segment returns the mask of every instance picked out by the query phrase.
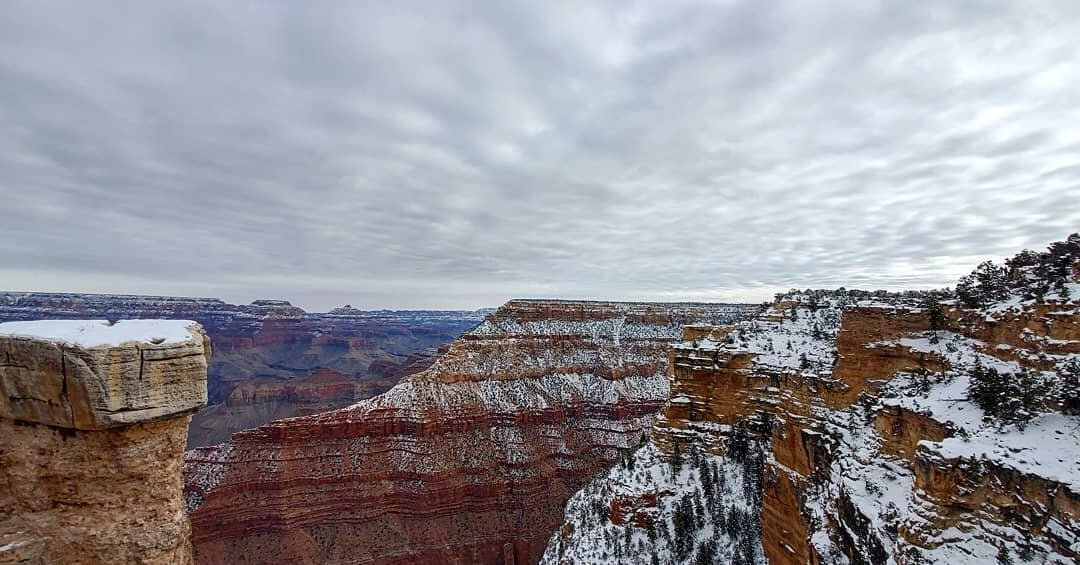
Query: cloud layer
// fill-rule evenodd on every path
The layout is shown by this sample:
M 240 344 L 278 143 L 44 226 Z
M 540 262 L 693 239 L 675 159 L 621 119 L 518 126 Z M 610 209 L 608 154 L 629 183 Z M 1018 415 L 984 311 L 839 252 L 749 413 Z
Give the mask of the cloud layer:
M 512 296 L 682 300 L 759 299 L 788 286 L 926 287 L 947 285 L 977 262 L 1044 245 L 1080 228 L 1080 15 L 1078 2 L 814 2 L 769 0 L 748 2 L 434 2 L 312 3 L 12 2 L 0 20 L 0 185 L 0 289 L 159 293 L 218 296 L 235 301 L 278 296 L 317 311 L 338 305 L 422 307 L 495 305 Z

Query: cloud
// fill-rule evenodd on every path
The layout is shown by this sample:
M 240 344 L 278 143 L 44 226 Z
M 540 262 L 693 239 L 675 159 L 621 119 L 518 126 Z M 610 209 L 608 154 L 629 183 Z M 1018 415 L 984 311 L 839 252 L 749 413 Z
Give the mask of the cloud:
M 0 288 L 213 295 L 236 301 L 282 296 L 313 310 L 343 304 L 410 307 L 495 305 L 513 296 L 636 299 L 762 299 L 774 290 L 795 286 L 927 287 L 947 285 L 980 260 L 1047 244 L 1080 227 L 1080 90 L 1080 54 L 1074 48 L 1080 6 L 1072 2 L 773 2 L 498 2 L 300 4 L 284 3 L 13 3 L 0 25 L 0 198 L 7 210 L 0 225 Z

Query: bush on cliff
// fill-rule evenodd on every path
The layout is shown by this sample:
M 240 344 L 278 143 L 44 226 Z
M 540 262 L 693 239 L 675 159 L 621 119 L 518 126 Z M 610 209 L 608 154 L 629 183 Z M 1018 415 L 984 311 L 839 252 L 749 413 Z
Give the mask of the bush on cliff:
M 1022 429 L 1026 423 L 1038 413 L 1044 411 L 1046 398 L 1051 389 L 1050 384 L 1029 371 L 1023 370 L 1017 373 L 1003 373 L 992 367 L 984 367 L 978 362 L 972 370 L 968 392 L 969 398 L 985 412 L 987 418 L 994 419 L 1005 424 L 1015 424 Z

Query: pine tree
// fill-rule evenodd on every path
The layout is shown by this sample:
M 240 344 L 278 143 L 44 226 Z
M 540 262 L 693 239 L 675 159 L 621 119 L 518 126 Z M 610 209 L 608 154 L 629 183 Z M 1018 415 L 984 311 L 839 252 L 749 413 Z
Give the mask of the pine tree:
M 1022 429 L 1033 416 L 1045 409 L 1045 400 L 1051 388 L 1051 383 L 1046 382 L 1030 371 L 1023 370 L 1015 374 L 1003 374 L 992 367 L 984 367 L 978 361 L 971 372 L 968 397 L 986 413 L 987 418 L 996 419 L 1004 423 L 1015 423 Z
M 701 500 L 702 496 L 700 489 L 695 489 L 693 504 L 694 509 L 695 529 L 699 530 L 704 527 L 706 516 L 704 507 Z
M 1065 414 L 1074 415 L 1080 415 L 1080 358 L 1074 358 L 1066 364 L 1060 376 L 1057 394 L 1062 403 L 1062 409 Z
M 692 540 L 696 531 L 694 516 L 693 505 L 689 495 L 684 495 L 676 506 L 673 518 L 674 528 L 674 546 L 676 555 L 680 561 L 685 560 L 692 549 Z
M 956 287 L 957 296 L 964 305 L 973 308 L 980 308 L 1004 299 L 1008 294 L 1005 269 L 991 261 L 987 261 L 977 266 L 973 272 L 961 278 Z
M 712 470 L 703 458 L 698 467 L 698 473 L 700 482 L 706 498 L 711 501 L 714 497 L 715 493 L 714 486 L 714 479 Z
M 946 319 L 943 307 L 935 294 L 928 294 L 924 300 L 923 306 L 927 311 L 931 333 L 930 343 L 935 344 L 939 343 L 939 339 L 938 332 L 944 328 L 946 324 Z
M 730 436 L 727 442 L 727 454 L 733 460 L 741 463 L 745 460 L 750 448 L 750 439 L 749 434 L 744 424 L 740 420 L 733 428 Z
M 717 555 L 717 545 L 715 540 L 708 540 L 699 545 L 695 561 L 695 565 L 711 565 L 715 562 Z

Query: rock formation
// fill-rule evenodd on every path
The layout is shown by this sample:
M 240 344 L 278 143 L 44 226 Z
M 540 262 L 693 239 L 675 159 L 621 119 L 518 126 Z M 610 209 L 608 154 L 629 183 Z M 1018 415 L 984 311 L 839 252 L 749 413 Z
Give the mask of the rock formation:
M 215 354 L 208 369 L 209 408 L 195 415 L 188 442 L 191 447 L 223 442 L 234 431 L 250 428 L 272 420 L 341 407 L 389 389 L 405 371 L 409 356 L 424 349 L 442 346 L 481 321 L 486 311 L 364 311 L 345 306 L 326 313 L 309 313 L 282 300 L 258 300 L 249 305 L 232 305 L 217 299 L 118 295 L 66 294 L 0 292 L 0 322 L 49 319 L 188 319 L 200 322 L 215 344 Z M 318 389 L 309 376 L 323 369 L 331 369 L 355 382 L 355 395 L 320 393 L 324 398 L 314 402 L 293 402 L 294 395 L 271 392 L 286 389 L 291 381 L 304 381 L 299 388 Z M 232 394 L 237 387 L 240 395 L 262 388 L 261 398 L 278 397 L 272 402 L 243 403 Z
M 189 415 L 206 404 L 206 370 L 211 344 L 196 322 L 139 320 L 114 323 L 95 321 L 18 322 L 0 324 L 0 562 L 55 563 L 191 563 L 190 526 L 183 507 L 181 469 Z
M 275 422 L 236 434 L 224 445 L 191 451 L 185 465 L 186 496 L 193 524 L 193 540 L 199 560 L 206 563 L 255 562 L 363 563 L 458 562 L 462 563 L 535 562 L 559 520 L 565 500 L 585 481 L 615 461 L 626 448 L 638 444 L 667 395 L 666 349 L 688 323 L 730 323 L 756 314 L 757 306 L 546 301 L 511 301 L 457 341 L 428 369 L 404 379 L 389 392 L 341 410 Z
M 221 443 L 228 440 L 234 430 L 245 429 L 255 424 L 286 418 L 314 414 L 346 406 L 389 390 L 397 381 L 396 374 L 402 368 L 394 364 L 393 371 L 387 378 L 358 380 L 333 370 L 324 368 L 314 370 L 308 377 L 290 380 L 250 380 L 237 383 L 223 402 L 208 407 L 200 413 L 198 418 L 194 418 L 189 433 L 188 448 Z
M 1080 409 L 1080 279 L 1080 236 L 1072 236 L 1066 245 L 1054 244 L 1042 259 L 1029 251 L 1010 260 L 1006 283 L 990 277 L 959 300 L 941 300 L 941 295 L 812 291 L 783 294 L 755 321 L 727 326 L 685 328 L 683 342 L 672 347 L 670 398 L 657 418 L 648 444 L 570 500 L 563 524 L 544 553 L 545 563 L 603 563 L 618 558 L 633 562 L 836 563 L 1075 563 L 1080 555 Z M 635 520 L 623 519 L 629 505 Z M 992 387 L 980 398 L 978 387 Z

